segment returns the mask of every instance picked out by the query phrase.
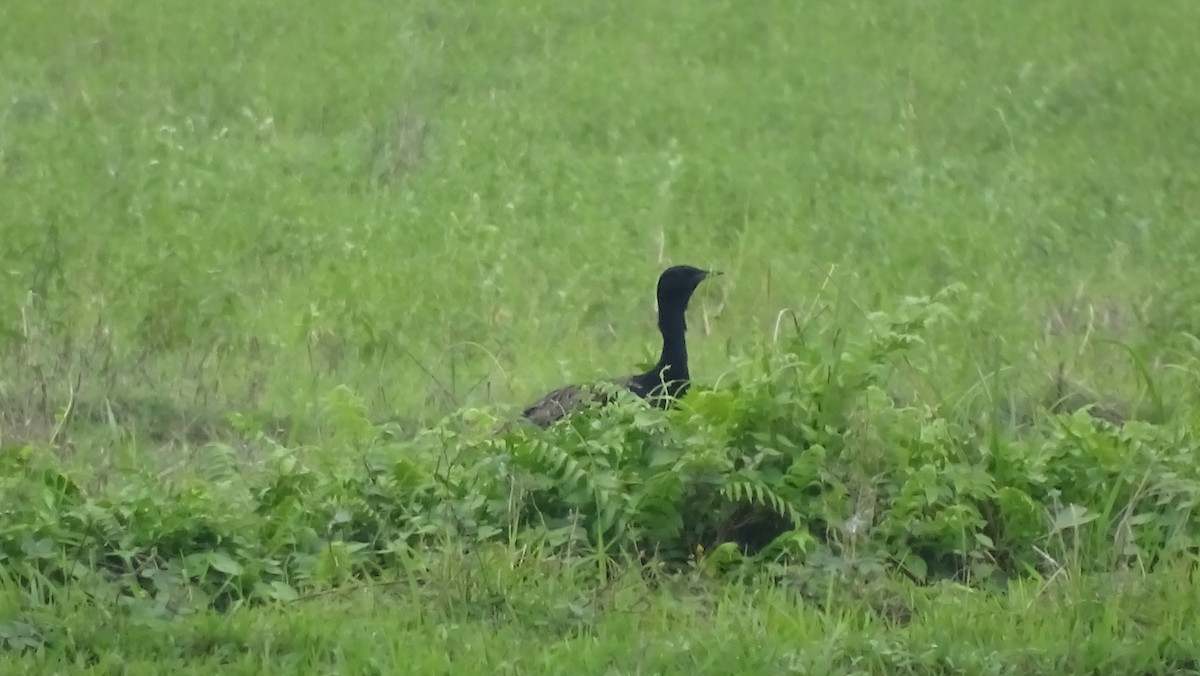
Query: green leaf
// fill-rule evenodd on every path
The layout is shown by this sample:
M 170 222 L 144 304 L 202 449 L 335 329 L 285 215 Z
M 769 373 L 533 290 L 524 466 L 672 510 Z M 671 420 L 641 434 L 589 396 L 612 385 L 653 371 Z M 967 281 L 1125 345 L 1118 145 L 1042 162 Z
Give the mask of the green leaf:
M 1066 529 L 1073 528 L 1077 528 L 1094 520 L 1099 516 L 1097 513 L 1091 512 L 1084 507 L 1074 504 L 1070 504 L 1059 512 L 1055 517 L 1052 528 L 1056 532 Z
M 928 576 L 928 566 L 924 559 L 910 552 L 906 552 L 899 562 L 900 566 L 916 580 L 922 582 L 926 581 Z
M 56 548 L 54 542 L 48 538 L 41 538 L 37 539 L 27 538 L 22 542 L 22 550 L 24 554 L 30 558 L 37 559 L 49 559 L 54 557 Z
M 210 553 L 208 557 L 208 561 L 213 568 L 221 572 L 231 576 L 241 575 L 244 570 L 243 566 L 233 559 L 228 553 L 223 550 L 217 550 Z
M 648 467 L 654 469 L 673 465 L 680 457 L 678 453 L 667 447 L 663 446 L 654 448 L 650 457 Z
M 298 592 L 290 585 L 278 580 L 270 582 L 269 591 L 269 596 L 274 599 L 280 601 L 296 601 L 299 597 Z
M 350 511 L 343 507 L 344 508 L 339 508 L 330 521 L 330 525 L 338 525 L 348 523 L 353 519 Z

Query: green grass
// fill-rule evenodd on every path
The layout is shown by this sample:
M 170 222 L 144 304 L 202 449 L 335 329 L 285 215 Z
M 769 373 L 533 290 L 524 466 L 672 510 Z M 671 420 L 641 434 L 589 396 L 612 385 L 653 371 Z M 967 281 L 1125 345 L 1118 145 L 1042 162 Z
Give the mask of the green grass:
M 1200 595 L 1188 572 L 1174 569 L 1154 578 L 1120 577 L 1093 582 L 1065 576 L 1042 585 L 1016 585 L 1003 596 L 985 595 L 954 585 L 924 589 L 859 588 L 849 598 L 830 593 L 825 609 L 802 599 L 786 586 L 714 587 L 693 576 L 660 587 L 638 574 L 623 576 L 598 589 L 586 579 L 587 569 L 509 562 L 507 551 L 491 561 L 459 556 L 434 559 L 442 578 L 419 586 L 402 583 L 306 599 L 284 608 L 221 616 L 205 614 L 167 620 L 153 614 L 128 616 L 63 613 L 58 622 L 67 628 L 48 660 L 0 655 L 0 664 L 11 671 L 57 673 L 86 664 L 100 673 L 160 673 L 167 668 L 193 674 L 219 668 L 223 673 L 261 673 L 266 670 L 294 673 L 627 673 L 960 673 L 983 674 L 1129 673 L 1195 673 Z
M 14 625 L 0 613 L 0 636 L 36 625 L 39 655 L 0 654 L 3 667 L 59 672 L 94 659 L 97 670 L 392 671 L 398 664 L 433 673 L 479 663 L 478 672 L 1134 673 L 1196 668 L 1197 585 L 1187 572 L 1147 562 L 1196 551 L 1191 510 L 1200 500 L 1195 462 L 1200 364 L 1200 84 L 1200 32 L 1192 2 L 742 3 L 370 2 L 312 4 L 216 0 L 187 7 L 99 0 L 82 9 L 59 1 L 0 6 L 0 448 L 26 448 L 2 484 L 13 502 L 0 505 L 0 566 L 112 554 L 84 524 L 103 511 L 113 542 L 174 566 L 163 541 L 208 542 L 205 528 L 225 534 L 222 548 L 271 558 L 288 530 L 312 529 L 314 541 L 367 520 L 375 537 L 416 537 L 373 512 L 381 498 L 356 471 L 384 456 L 395 489 L 420 485 L 424 526 L 470 550 L 458 510 L 509 536 L 525 524 L 502 517 L 494 454 L 472 431 L 561 383 L 630 372 L 655 354 L 653 279 L 666 264 L 689 263 L 726 272 L 701 287 L 689 318 L 693 377 L 716 393 L 698 399 L 696 417 L 655 418 L 625 438 L 610 429 L 521 455 L 516 462 L 560 489 L 565 505 L 651 530 L 661 525 L 621 499 L 642 489 L 655 463 L 619 450 L 660 442 L 687 458 L 685 488 L 706 485 L 710 449 L 760 443 L 787 450 L 789 416 L 832 397 L 817 380 L 784 383 L 762 355 L 792 350 L 794 312 L 806 338 L 803 364 L 841 364 L 843 336 L 868 344 L 873 311 L 901 318 L 905 300 L 959 285 L 941 321 L 895 334 L 923 338 L 910 353 L 887 348 L 887 376 L 869 386 L 843 383 L 849 429 L 829 433 L 823 494 L 781 497 L 805 517 L 838 523 L 877 491 L 881 505 L 868 557 L 909 557 L 925 543 L 970 569 L 1000 568 L 1020 579 L 963 591 L 867 575 L 912 616 L 893 625 L 850 577 L 835 606 L 815 607 L 820 591 L 691 572 L 644 589 L 654 564 L 616 564 L 618 582 L 599 583 L 594 551 L 542 580 L 513 535 L 494 560 L 429 558 L 437 583 L 383 566 L 395 585 L 334 592 L 341 568 L 329 563 L 313 599 L 158 617 L 143 603 L 98 602 L 44 569 L 5 576 Z M 1148 426 L 1094 436 L 1048 415 L 1055 397 L 1078 389 L 1147 418 Z M 421 463 L 452 447 L 479 489 Z M 736 485 L 784 491 L 767 469 L 754 477 L 723 469 L 724 490 Z M 306 497 L 247 517 L 265 485 Z M 1038 522 L 1077 515 L 1067 504 L 1084 505 L 1093 525 Z M 1035 423 L 1032 439 L 998 423 L 1004 415 Z M 954 544 L 964 532 L 1012 540 Z M 872 356 L 845 372 L 874 375 Z M 1078 530 L 1086 543 L 1074 551 L 1062 534 Z M 28 580 L 56 590 L 44 604 Z M 551 529 L 529 537 L 553 551 Z

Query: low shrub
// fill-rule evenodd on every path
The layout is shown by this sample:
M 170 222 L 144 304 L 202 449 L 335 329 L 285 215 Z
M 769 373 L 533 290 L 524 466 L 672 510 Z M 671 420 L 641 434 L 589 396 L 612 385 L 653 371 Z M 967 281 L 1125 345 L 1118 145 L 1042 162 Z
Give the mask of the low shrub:
M 157 476 L 127 477 L 103 489 L 87 490 L 37 447 L 7 448 L 0 455 L 0 569 L 8 582 L 46 596 L 72 589 L 222 606 L 248 601 L 284 600 L 396 569 L 419 573 L 419 550 L 451 542 L 468 546 L 489 541 L 531 544 L 548 555 L 653 556 L 676 567 L 701 559 L 710 570 L 755 569 L 786 563 L 832 570 L 866 570 L 928 582 L 950 578 L 981 584 L 1066 566 L 1101 568 L 1152 565 L 1161 557 L 1195 550 L 1200 530 L 1192 516 L 1200 496 L 1196 431 L 1186 424 L 1106 423 L 1082 411 L 1044 415 L 1027 427 L 999 424 L 987 409 L 952 409 L 921 403 L 895 376 L 917 362 L 927 327 L 949 317 L 951 290 L 935 299 L 913 299 L 891 314 L 873 313 L 859 327 L 802 326 L 739 361 L 728 381 L 710 389 L 697 386 L 676 408 L 662 412 L 630 397 L 544 430 L 518 428 L 499 438 L 479 432 L 495 423 L 484 411 L 463 411 L 413 438 L 398 440 L 385 425 L 371 425 L 351 391 L 337 390 L 326 410 L 337 433 L 321 451 L 276 446 L 270 461 L 258 469 L 221 466 L 164 484 Z

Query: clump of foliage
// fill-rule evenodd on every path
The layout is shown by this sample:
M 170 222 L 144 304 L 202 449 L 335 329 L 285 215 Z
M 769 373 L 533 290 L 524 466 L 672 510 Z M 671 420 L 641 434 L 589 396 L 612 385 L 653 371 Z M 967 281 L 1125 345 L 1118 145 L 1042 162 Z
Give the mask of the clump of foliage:
M 1200 471 L 1193 460 L 1198 436 L 1188 425 L 1110 424 L 1080 412 L 1048 415 L 1026 428 L 999 425 L 986 411 L 944 410 L 905 394 L 894 376 L 920 360 L 924 331 L 948 317 L 953 288 L 937 298 L 912 299 L 890 314 L 874 313 L 854 329 L 802 325 L 742 360 L 730 380 L 708 390 L 698 387 L 673 410 L 659 411 L 630 398 L 544 430 L 517 430 L 500 439 L 478 432 L 494 422 L 479 411 L 464 411 L 413 438 L 399 439 L 385 426 L 372 424 L 352 392 L 339 388 L 324 409 L 335 432 L 320 455 L 276 445 L 270 461 L 253 471 L 222 460 L 221 446 L 210 445 L 211 469 L 166 484 L 156 476 L 128 477 L 103 489 L 89 489 L 54 465 L 52 454 L 33 447 L 6 448 L 0 456 L 0 564 L 5 581 L 46 597 L 80 588 L 85 593 L 149 598 L 163 608 L 289 599 L 358 579 L 385 577 L 397 569 L 420 575 L 420 549 L 452 542 L 474 546 L 493 541 L 529 543 L 556 557 L 580 553 L 654 557 L 676 566 L 700 556 L 711 570 L 757 569 L 778 564 L 903 574 L 922 582 L 953 578 L 979 583 L 1038 573 L 1050 565 L 1151 566 L 1158 558 L 1196 549 L 1200 531 L 1191 515 L 1200 498 Z

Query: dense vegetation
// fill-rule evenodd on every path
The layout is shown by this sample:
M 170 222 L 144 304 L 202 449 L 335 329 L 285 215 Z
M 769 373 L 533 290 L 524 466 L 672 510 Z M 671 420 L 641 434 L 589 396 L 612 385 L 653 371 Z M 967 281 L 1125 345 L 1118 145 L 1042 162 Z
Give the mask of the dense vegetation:
M 1200 672 L 1200 582 L 1194 578 L 1200 497 L 1200 229 L 1193 227 L 1200 185 L 1195 13 L 1190 3 L 828 4 L 575 5 L 519 0 L 477 6 L 356 0 L 329 6 L 217 1 L 183 8 L 105 0 L 82 10 L 54 2 L 0 7 L 0 454 L 0 667 L 13 671 L 455 672 L 1154 673 Z M 694 388 L 673 410 L 652 409 L 631 397 L 547 430 L 490 431 L 531 397 L 559 384 L 628 372 L 656 355 L 652 281 L 671 262 L 723 269 L 696 294 L 689 319 Z

